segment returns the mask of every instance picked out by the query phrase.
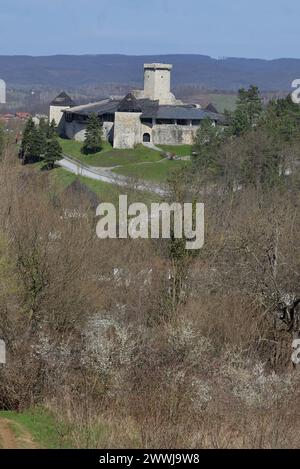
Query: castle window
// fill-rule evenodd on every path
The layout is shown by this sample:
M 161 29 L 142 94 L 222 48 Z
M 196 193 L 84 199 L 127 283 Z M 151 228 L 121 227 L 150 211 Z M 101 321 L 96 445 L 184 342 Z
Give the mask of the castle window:
M 192 125 L 195 126 L 200 126 L 201 121 L 199 120 L 192 120 Z
M 177 121 L 177 125 L 185 126 L 189 125 L 189 121 L 184 119 L 178 119 Z

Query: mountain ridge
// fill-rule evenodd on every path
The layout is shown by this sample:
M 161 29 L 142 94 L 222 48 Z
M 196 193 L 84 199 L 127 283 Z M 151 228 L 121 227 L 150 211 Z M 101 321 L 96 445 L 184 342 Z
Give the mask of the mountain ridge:
M 216 59 L 206 55 L 186 54 L 145 55 L 141 56 L 116 54 L 100 54 L 76 55 L 59 54 L 50 56 L 30 56 L 26 55 L 0 56 L 0 77 L 6 81 L 8 86 L 13 85 L 22 85 L 26 86 L 37 85 L 74 88 L 89 85 L 109 83 L 142 86 L 143 80 L 143 64 L 147 62 L 164 62 L 173 64 L 172 81 L 172 86 L 193 85 L 207 89 L 231 90 L 235 91 L 241 87 L 245 87 L 254 84 L 264 91 L 287 91 L 291 89 L 291 84 L 293 80 L 300 77 L 300 59 L 284 58 L 269 60 L 265 59 L 229 58 Z

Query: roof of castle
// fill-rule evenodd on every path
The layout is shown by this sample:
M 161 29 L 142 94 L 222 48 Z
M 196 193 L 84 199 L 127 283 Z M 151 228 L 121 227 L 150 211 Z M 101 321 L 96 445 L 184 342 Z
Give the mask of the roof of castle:
M 118 108 L 118 112 L 142 112 L 142 106 L 136 98 L 132 93 L 131 93 L 124 97 L 124 99 L 119 103 Z
M 75 104 L 74 102 L 68 94 L 63 91 L 50 103 L 50 106 L 74 106 Z
M 136 99 L 134 95 L 130 93 L 121 100 L 119 99 L 107 99 L 99 102 L 86 105 L 78 106 L 72 108 L 64 111 L 83 116 L 88 116 L 92 113 L 96 113 L 100 116 L 107 114 L 113 114 L 117 112 L 134 112 L 141 113 L 141 118 L 171 119 L 194 120 L 202 120 L 206 118 L 209 118 L 218 122 L 224 122 L 224 116 L 220 114 L 204 110 L 191 104 L 183 105 L 160 105 L 158 100 L 156 101 L 148 99 Z

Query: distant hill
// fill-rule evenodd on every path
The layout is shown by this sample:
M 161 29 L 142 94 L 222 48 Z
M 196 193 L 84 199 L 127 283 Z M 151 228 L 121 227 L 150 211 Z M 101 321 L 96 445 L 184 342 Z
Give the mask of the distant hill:
M 291 82 L 296 78 L 300 78 L 300 59 L 287 59 L 269 60 L 234 58 L 229 58 L 218 60 L 204 55 L 172 55 L 150 56 L 100 55 L 83 55 L 79 56 L 65 55 L 39 57 L 23 56 L 0 56 L 0 78 L 5 79 L 8 86 L 17 85 L 29 86 L 38 85 L 65 88 L 73 88 L 103 83 L 122 84 L 141 86 L 143 81 L 142 70 L 143 64 L 147 62 L 161 62 L 172 63 L 174 67 L 172 78 L 172 86 L 194 85 L 213 90 L 236 90 L 241 87 L 256 84 L 264 91 L 272 91 L 279 90 L 286 91 L 290 90 Z

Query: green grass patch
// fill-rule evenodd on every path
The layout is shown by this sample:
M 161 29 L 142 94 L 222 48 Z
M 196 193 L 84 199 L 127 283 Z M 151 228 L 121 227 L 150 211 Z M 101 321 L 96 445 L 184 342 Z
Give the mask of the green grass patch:
M 91 159 L 99 157 L 103 153 L 112 149 L 112 146 L 107 142 L 103 142 L 103 148 L 100 152 L 96 153 L 93 155 L 85 155 L 81 153 L 82 143 L 74 140 L 65 139 L 59 138 L 59 142 L 63 150 L 63 152 L 73 157 L 81 160 L 85 160 L 89 165 L 88 160 Z
M 75 181 L 77 177 L 75 174 L 68 171 L 63 168 L 58 167 L 48 172 L 49 175 L 52 187 L 55 192 L 60 192 L 65 189 Z
M 59 448 L 67 448 L 71 446 L 68 436 L 69 432 L 68 426 L 57 421 L 51 413 L 42 407 L 39 407 L 19 413 L 12 411 L 4 411 L 0 412 L 0 417 L 8 419 L 22 426 L 32 437 L 35 442 L 40 446 L 44 448 L 54 449 Z M 17 437 L 21 436 L 20 428 L 15 425 L 11 426 Z
M 166 182 L 171 175 L 173 171 L 179 168 L 183 168 L 187 166 L 189 162 L 178 160 L 171 161 L 169 160 L 164 160 L 157 163 L 152 163 L 141 165 L 128 165 L 121 168 L 116 168 L 113 172 L 127 176 L 139 179 L 151 181 L 159 183 Z
M 103 182 L 80 176 L 79 179 L 81 183 L 85 185 L 98 196 L 100 202 L 106 202 L 115 204 L 115 206 L 118 206 L 119 199 L 119 195 L 128 195 L 128 203 L 135 202 L 142 202 L 147 204 L 153 202 L 160 202 L 160 197 L 156 194 L 145 191 L 136 191 L 133 186 L 132 190 L 126 188 L 120 187 L 116 185 Z
M 63 149 L 64 153 L 81 161 L 88 165 L 98 167 L 114 167 L 120 165 L 124 165 L 142 162 L 150 162 L 159 161 L 161 158 L 160 152 L 157 152 L 143 146 L 142 144 L 133 149 L 124 149 L 126 150 L 113 149 L 109 143 L 105 142 L 102 151 L 92 155 L 85 155 L 81 153 L 82 143 L 76 141 L 63 139 L 60 138 L 59 141 Z
M 49 172 L 51 191 L 54 193 L 60 193 L 70 185 L 77 179 L 98 196 L 100 202 L 105 202 L 117 204 L 119 199 L 120 194 L 128 195 L 128 200 L 132 199 L 134 201 L 147 203 L 150 202 L 157 202 L 161 199 L 158 195 L 144 191 L 135 191 L 134 186 L 132 190 L 115 185 L 100 181 L 91 179 L 83 176 L 78 176 L 62 168 L 56 168 Z
M 179 146 L 171 145 L 159 145 L 159 149 L 160 148 L 165 152 L 173 153 L 178 156 L 182 157 L 186 156 L 190 156 L 192 152 L 192 145 L 177 145 Z
M 152 150 L 143 146 L 144 145 L 139 145 L 133 149 L 127 149 L 123 150 L 115 149 L 103 153 L 100 160 L 98 158 L 98 166 L 108 167 L 112 167 L 120 165 L 126 165 L 138 163 L 151 162 L 156 162 L 162 159 L 160 152 Z

